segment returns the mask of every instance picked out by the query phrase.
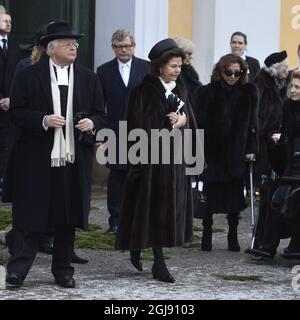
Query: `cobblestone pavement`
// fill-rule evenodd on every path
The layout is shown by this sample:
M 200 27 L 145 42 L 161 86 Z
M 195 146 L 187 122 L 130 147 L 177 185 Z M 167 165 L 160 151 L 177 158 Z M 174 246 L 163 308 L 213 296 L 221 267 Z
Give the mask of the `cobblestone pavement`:
M 151 261 L 144 261 L 144 271 L 140 274 L 131 266 L 127 252 L 83 249 L 76 251 L 79 255 L 90 260 L 87 265 L 75 265 L 75 276 L 77 287 L 73 289 L 64 289 L 54 285 L 52 276 L 50 272 L 51 262 L 51 257 L 43 254 L 39 254 L 22 288 L 7 287 L 4 291 L 0 289 L 0 300 L 21 299 L 38 299 L 71 300 L 76 299 L 85 300 L 89 299 L 117 300 L 121 299 L 138 300 L 208 300 L 212 299 L 221 300 L 225 299 L 236 300 L 268 300 L 281 299 L 296 300 L 300 299 L 300 288 L 292 288 L 292 279 L 297 275 L 292 273 L 292 268 L 297 265 L 297 261 L 288 261 L 281 258 L 279 254 L 272 261 L 252 261 L 244 252 L 245 248 L 249 246 L 251 239 L 250 209 L 243 212 L 239 230 L 239 238 L 242 250 L 239 254 L 227 251 L 227 228 L 225 215 L 216 215 L 214 226 L 225 231 L 213 234 L 213 252 L 201 252 L 198 246 L 194 248 L 172 248 L 171 258 L 167 262 L 171 272 L 176 279 L 175 284 L 166 284 L 153 279 L 151 273 Z M 107 226 L 107 218 L 106 201 L 105 194 L 94 190 L 90 222 L 97 224 L 105 230 Z M 247 281 L 225 280 L 223 275 L 244 276 L 254 276 L 261 277 L 259 281 Z M 8 258 L 7 250 L 0 245 L 0 256 Z M 279 248 L 280 252 L 287 244 L 287 240 L 282 240 Z M 295 284 L 300 286 L 300 279 L 294 278 Z M 195 225 L 200 226 L 200 221 L 195 219 Z M 3 241 L 4 232 L 0 232 L 0 237 Z

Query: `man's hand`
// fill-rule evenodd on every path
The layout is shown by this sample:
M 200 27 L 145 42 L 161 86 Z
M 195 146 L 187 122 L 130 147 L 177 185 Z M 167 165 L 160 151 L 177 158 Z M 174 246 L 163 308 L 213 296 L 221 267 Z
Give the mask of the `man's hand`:
M 0 109 L 1 109 L 6 112 L 7 111 L 9 110 L 9 106 L 10 100 L 9 98 L 2 98 L 0 101 Z
M 44 123 L 47 127 L 54 128 L 62 128 L 65 124 L 66 122 L 64 117 L 57 115 L 53 114 L 45 117 Z
M 94 129 L 94 125 L 93 121 L 87 118 L 83 118 L 85 119 L 80 120 L 76 126 L 74 126 L 82 132 L 85 132 L 90 131 Z

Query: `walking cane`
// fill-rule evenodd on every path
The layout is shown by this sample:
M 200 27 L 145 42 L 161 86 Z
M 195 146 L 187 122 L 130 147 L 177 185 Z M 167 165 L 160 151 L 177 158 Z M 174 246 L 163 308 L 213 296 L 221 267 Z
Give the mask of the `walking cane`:
M 253 176 L 253 161 L 250 161 L 250 169 L 249 167 L 250 175 L 250 193 L 251 211 L 252 225 L 254 228 L 255 222 L 255 216 L 254 199 Z

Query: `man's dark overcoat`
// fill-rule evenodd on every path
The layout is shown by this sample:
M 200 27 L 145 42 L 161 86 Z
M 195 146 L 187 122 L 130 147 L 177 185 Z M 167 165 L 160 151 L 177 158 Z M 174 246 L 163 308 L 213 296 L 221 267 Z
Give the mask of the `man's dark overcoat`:
M 1 98 L 9 97 L 16 66 L 20 58 L 20 53 L 18 45 L 9 37 L 8 40 L 8 50 L 5 58 L 2 48 L 0 46 L 0 92 Z M 0 109 L 0 126 L 7 126 L 8 124 L 9 114 Z
M 11 103 L 12 119 L 14 123 L 20 130 L 20 136 L 12 149 L 8 168 L 5 179 L 5 190 L 2 201 L 12 201 L 14 227 L 22 230 L 36 232 L 44 232 L 48 231 L 50 220 L 49 213 L 51 209 L 51 184 L 54 170 L 51 166 L 51 152 L 53 147 L 54 129 L 50 127 L 47 132 L 42 125 L 44 116 L 54 114 L 51 90 L 49 63 L 49 57 L 44 54 L 38 63 L 23 70 L 16 75 L 11 97 Z M 68 222 L 72 224 L 73 217 L 76 222 L 75 227 L 83 228 L 87 226 L 90 203 L 90 193 L 93 146 L 79 144 L 78 139 L 79 130 L 74 129 L 75 151 L 75 163 L 72 170 L 76 171 L 72 179 L 72 191 L 69 190 L 79 205 L 73 205 Z M 88 116 L 94 123 L 96 129 L 100 129 L 106 126 L 102 92 L 96 74 L 81 66 L 74 64 L 74 81 L 73 116 L 78 112 L 86 112 Z
M 191 241 L 193 232 L 192 227 L 193 216 L 192 207 L 192 193 L 190 177 L 185 175 L 186 164 L 175 164 L 171 157 L 170 164 L 146 164 L 130 165 L 128 174 L 126 179 L 124 197 L 118 229 L 116 248 L 121 249 L 141 249 L 149 247 L 172 247 Z M 150 129 L 164 129 L 171 130 L 170 122 L 166 115 L 171 111 L 165 96 L 165 89 L 158 78 L 148 75 L 139 86 L 134 89 L 130 97 L 127 117 L 129 130 L 140 128 L 148 132 L 149 146 L 151 146 Z M 188 99 L 188 95 L 183 86 L 177 82 L 177 87 L 173 90 L 185 103 L 183 109 L 188 118 L 187 125 L 181 129 L 188 128 L 195 129 L 195 120 Z M 158 149 L 153 151 L 157 153 Z
M 119 136 L 119 121 L 125 120 L 125 116 L 129 95 L 132 89 L 136 86 L 141 83 L 143 79 L 149 70 L 149 61 L 144 60 L 133 56 L 128 86 L 126 87 L 119 71 L 118 60 L 116 58 L 98 67 L 97 72 L 103 92 L 103 94 L 106 106 L 107 116 L 109 127 L 115 132 L 117 139 Z M 127 165 L 117 164 L 108 164 L 109 168 L 117 170 L 123 169 L 121 170 L 127 169 Z

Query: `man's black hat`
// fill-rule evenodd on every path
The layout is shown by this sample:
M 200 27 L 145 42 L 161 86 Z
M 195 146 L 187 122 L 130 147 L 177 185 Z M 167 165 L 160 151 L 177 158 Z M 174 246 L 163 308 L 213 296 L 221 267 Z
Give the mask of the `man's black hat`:
M 52 21 L 46 26 L 46 30 L 45 34 L 41 36 L 38 43 L 46 47 L 48 43 L 54 40 L 65 38 L 71 38 L 78 39 L 84 36 L 82 35 L 84 34 L 75 34 L 71 27 L 69 23 L 65 21 Z
M 173 39 L 169 38 L 162 40 L 155 44 L 151 50 L 148 56 L 151 61 L 156 59 L 160 57 L 164 52 L 170 50 L 174 48 L 178 48 L 178 47 L 176 43 Z
M 288 56 L 287 57 L 287 53 L 285 50 L 281 52 L 276 52 L 270 55 L 266 58 L 264 62 L 266 66 L 266 67 L 270 68 L 269 67 L 276 63 L 279 63 L 286 59 Z

